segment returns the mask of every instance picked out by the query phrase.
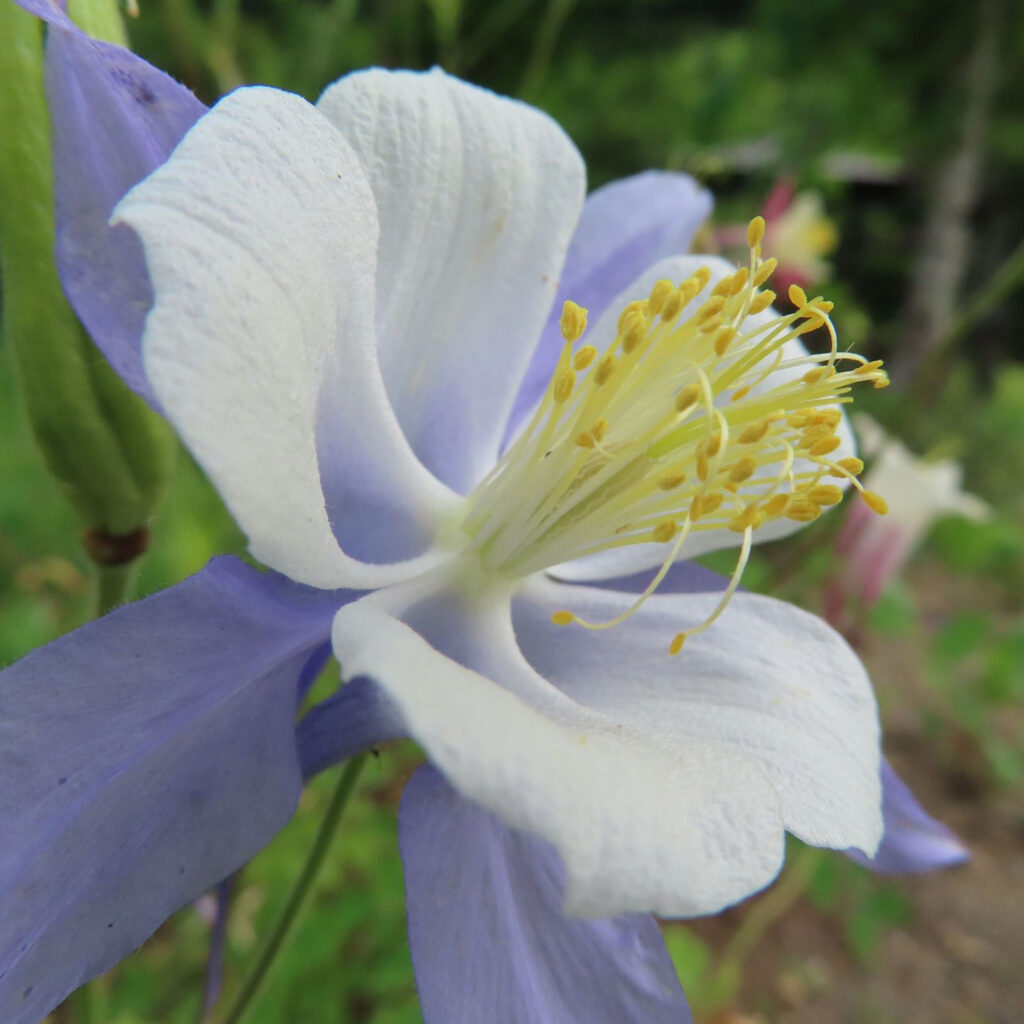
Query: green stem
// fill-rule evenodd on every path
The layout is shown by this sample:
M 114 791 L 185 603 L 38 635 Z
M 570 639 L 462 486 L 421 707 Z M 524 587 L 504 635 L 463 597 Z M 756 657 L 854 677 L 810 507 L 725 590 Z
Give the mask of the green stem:
M 129 564 L 109 566 L 95 565 L 96 588 L 96 619 L 101 617 L 129 599 L 134 580 L 135 564 Z
M 265 941 L 249 973 L 222 1020 L 222 1024 L 238 1024 L 247 1012 L 278 956 L 285 947 L 304 908 L 329 849 L 366 758 L 365 754 L 349 760 L 337 783 L 318 833 L 304 865 L 293 887 L 283 911 Z
M 801 847 L 790 856 L 790 865 L 784 876 L 745 914 L 743 921 L 720 957 L 712 988 L 716 1005 L 730 1001 L 735 995 L 745 962 L 769 929 L 788 912 L 803 895 L 826 851 L 812 847 Z

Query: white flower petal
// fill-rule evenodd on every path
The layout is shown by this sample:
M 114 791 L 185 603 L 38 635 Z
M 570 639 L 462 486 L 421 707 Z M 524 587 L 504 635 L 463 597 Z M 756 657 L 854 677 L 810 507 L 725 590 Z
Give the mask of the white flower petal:
M 759 763 L 780 796 L 786 827 L 808 843 L 835 848 L 857 847 L 872 855 L 881 837 L 880 734 L 875 699 L 864 667 L 839 634 L 822 620 L 791 605 L 760 595 L 738 593 L 713 628 L 689 639 L 679 657 L 668 656 L 667 648 L 675 633 L 701 623 L 715 607 L 719 594 L 654 595 L 628 622 L 600 632 L 552 624 L 551 612 L 567 608 L 589 621 L 608 621 L 629 608 L 634 597 L 593 587 L 570 587 L 537 577 L 513 602 L 513 619 L 522 652 L 538 671 L 576 701 L 631 726 L 677 735 L 683 746 L 693 738 L 730 749 Z
M 427 467 L 451 487 L 465 493 L 493 464 L 512 402 L 555 295 L 564 258 L 584 201 L 585 181 L 582 160 L 572 143 L 555 122 L 538 110 L 462 82 L 437 70 L 426 74 L 377 70 L 351 74 L 326 90 L 317 108 L 337 126 L 361 157 L 376 199 L 381 227 L 377 281 L 379 358 L 389 396 L 413 448 Z
M 587 341 L 602 351 L 616 336 L 618 316 L 629 302 L 646 298 L 657 281 L 667 278 L 678 283 L 691 275 L 700 267 L 706 266 L 713 272 L 708 288 L 694 302 L 693 309 L 703 301 L 719 280 L 735 271 L 736 266 L 721 257 L 695 254 L 668 258 L 651 266 L 611 304 L 587 336 Z M 557 566 L 550 570 L 553 576 L 569 582 L 602 580 L 631 574 L 661 565 L 666 555 L 665 545 L 652 543 L 613 549 Z M 724 529 L 693 532 L 680 551 L 680 559 L 692 559 L 712 551 L 738 546 L 743 535 Z M 786 537 L 803 528 L 807 524 L 784 518 L 768 522 L 753 534 L 754 543 L 762 543 Z M 778 369 L 751 393 L 756 394 L 803 375 L 808 370 L 805 366 Z M 848 418 L 845 414 L 836 431 L 842 443 L 832 458 L 839 459 L 856 454 L 856 446 Z M 799 358 L 807 353 L 799 339 L 793 338 L 783 346 L 784 359 Z M 779 316 L 770 309 L 749 317 L 745 323 L 756 328 Z M 795 473 L 811 466 L 798 458 L 794 465 Z M 837 478 L 829 482 L 845 487 L 848 482 Z
M 167 164 L 129 193 L 114 213 L 142 237 L 155 296 L 143 340 L 145 368 L 161 404 L 249 536 L 254 556 L 295 579 L 320 587 L 371 586 L 408 574 L 407 568 L 364 565 L 341 552 L 331 526 L 355 556 L 381 562 L 417 555 L 426 545 L 446 492 L 414 459 L 390 410 L 373 353 L 376 226 L 374 202 L 355 154 L 326 119 L 301 98 L 268 88 L 241 89 L 222 101 L 190 131 Z M 317 433 L 344 443 L 330 448 L 323 467 L 318 464 Z
M 757 765 L 725 748 L 699 739 L 684 739 L 658 728 L 638 730 L 616 718 L 590 712 L 558 694 L 532 671 L 517 652 L 508 619 L 508 603 L 451 605 L 446 627 L 438 607 L 428 616 L 447 636 L 486 665 L 503 685 L 449 658 L 369 598 L 339 611 L 333 630 L 334 647 L 347 673 L 372 675 L 398 705 L 411 735 L 424 745 L 430 758 L 461 793 L 499 815 L 508 825 L 536 833 L 556 845 L 566 864 L 569 879 L 567 911 L 587 918 L 648 909 L 669 917 L 713 912 L 766 885 L 777 872 L 783 856 L 783 833 L 776 795 Z

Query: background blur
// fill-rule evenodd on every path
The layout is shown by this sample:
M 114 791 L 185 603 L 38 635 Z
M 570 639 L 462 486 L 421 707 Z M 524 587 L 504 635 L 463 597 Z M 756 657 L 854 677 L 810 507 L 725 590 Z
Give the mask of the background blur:
M 718 209 L 699 246 L 729 254 L 739 225 L 767 207 L 783 272 L 834 299 L 841 342 L 889 363 L 895 384 L 859 404 L 925 462 L 920 480 L 907 470 L 896 477 L 915 511 L 898 544 L 921 544 L 900 573 L 864 582 L 864 556 L 852 499 L 797 537 L 758 553 L 744 582 L 830 616 L 858 647 L 873 673 L 887 727 L 887 752 L 930 812 L 954 827 L 972 851 L 971 864 L 924 878 L 880 879 L 837 855 L 794 847 L 779 885 L 715 920 L 667 925 L 667 937 L 699 1019 L 716 1024 L 831 1022 L 865 1024 L 1017 1024 L 1024 1019 L 1024 904 L 1024 342 L 1019 326 L 1024 316 L 1024 5 L 993 0 L 816 0 L 692 0 L 141 0 L 128 31 L 136 51 L 188 84 L 207 103 L 244 82 L 272 83 L 314 99 L 335 77 L 368 64 L 425 68 L 433 64 L 548 110 L 576 140 L 588 163 L 591 186 L 653 166 L 690 171 L 715 191 Z M 367 767 L 313 905 L 250 1019 L 261 1024 L 415 1024 L 419 1016 L 407 946 L 395 814 L 402 783 L 417 762 L 415 749 L 387 749 Z M 75 517 L 43 469 L 24 419 L 5 346 L 0 351 L 0 663 L 7 663 L 88 616 L 90 580 Z M 203 904 L 179 913 L 136 955 L 93 987 L 90 1006 L 63 1007 L 53 1019 L 81 1024 L 185 1023 L 197 1020 L 209 927 Z M 177 581 L 221 551 L 243 551 L 243 540 L 195 467 L 183 455 L 138 582 L 139 595 Z M 322 777 L 307 793 L 296 821 L 243 873 L 229 930 L 227 987 L 236 983 L 302 862 L 333 780 Z M 942 459 L 962 465 L 963 488 L 986 504 L 929 498 L 928 469 Z

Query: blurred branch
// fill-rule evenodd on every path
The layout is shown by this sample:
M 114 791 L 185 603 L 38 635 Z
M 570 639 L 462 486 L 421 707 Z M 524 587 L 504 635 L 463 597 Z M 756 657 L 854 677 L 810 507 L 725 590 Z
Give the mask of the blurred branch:
M 1007 259 L 981 288 L 965 303 L 962 311 L 953 323 L 945 337 L 941 339 L 929 355 L 914 379 L 911 391 L 914 400 L 909 404 L 914 407 L 937 397 L 940 389 L 940 376 L 950 354 L 978 322 L 982 320 L 1024 283 L 1024 239 Z
M 521 97 L 528 99 L 535 94 L 546 76 L 552 61 L 559 37 L 566 22 L 576 5 L 577 0 L 549 0 L 543 14 L 542 14 L 531 52 L 526 65 L 519 92 Z
M 890 363 L 892 378 L 902 386 L 912 381 L 924 361 L 951 332 L 971 248 L 970 218 L 977 197 L 997 77 L 997 57 L 1001 7 L 1000 0 L 984 0 L 978 7 L 978 35 L 967 62 L 964 86 L 965 102 L 959 145 L 936 169 L 932 182 L 917 264 L 906 306 L 906 329 L 902 342 Z

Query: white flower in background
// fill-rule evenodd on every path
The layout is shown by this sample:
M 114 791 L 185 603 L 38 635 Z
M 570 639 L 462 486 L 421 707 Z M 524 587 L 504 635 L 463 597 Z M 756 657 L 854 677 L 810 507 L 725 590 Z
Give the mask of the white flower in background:
M 901 570 L 936 521 L 945 516 L 958 515 L 977 521 L 985 520 L 992 512 L 984 501 L 962 490 L 963 468 L 953 459 L 931 460 L 914 455 L 900 440 L 887 434 L 872 418 L 857 413 L 855 423 L 864 454 L 873 460 L 864 483 L 874 491 L 885 495 L 889 514 L 882 520 L 861 502 L 853 503 L 837 545 L 843 564 L 837 584 L 840 593 L 831 600 L 854 600 L 866 608 L 875 603 L 885 587 Z

